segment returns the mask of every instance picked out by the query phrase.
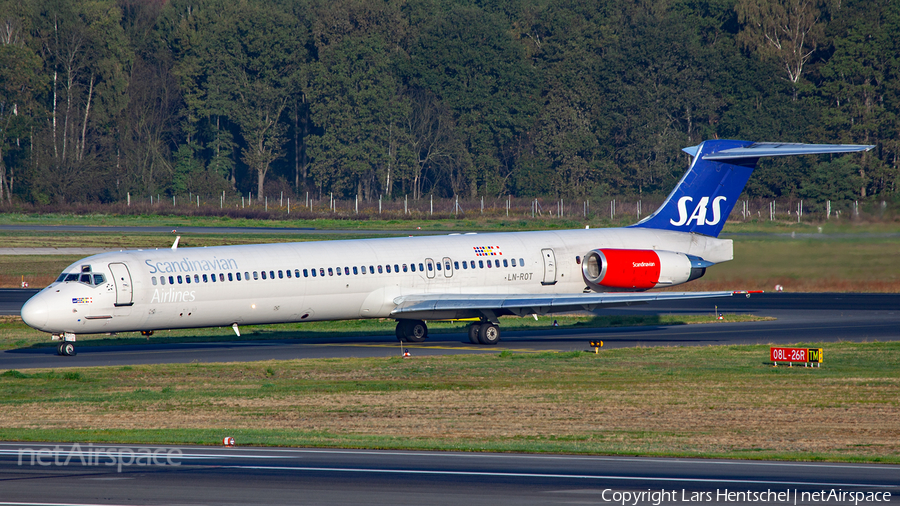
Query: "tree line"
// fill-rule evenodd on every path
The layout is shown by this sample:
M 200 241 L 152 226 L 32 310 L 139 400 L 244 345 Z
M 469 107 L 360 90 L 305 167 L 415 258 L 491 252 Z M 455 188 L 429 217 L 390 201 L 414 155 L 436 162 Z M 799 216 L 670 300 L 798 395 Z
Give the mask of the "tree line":
M 767 141 L 876 144 L 874 152 L 850 157 L 808 157 L 763 162 L 747 189 L 747 196 L 842 200 L 872 197 L 893 198 L 898 175 L 900 79 L 900 3 L 890 0 L 508 0 L 488 2 L 477 0 L 0 0 L 0 201 L 38 204 L 122 201 L 126 195 L 247 194 L 331 195 L 368 201 L 393 198 L 534 196 L 585 199 L 614 195 L 658 196 L 671 190 L 690 160 L 680 149 L 714 137 Z

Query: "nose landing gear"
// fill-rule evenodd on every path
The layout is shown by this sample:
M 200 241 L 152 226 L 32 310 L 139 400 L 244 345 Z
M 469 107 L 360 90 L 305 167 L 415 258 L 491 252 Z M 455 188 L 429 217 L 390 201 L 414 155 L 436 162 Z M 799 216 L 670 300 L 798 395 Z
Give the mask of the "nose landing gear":
M 72 356 L 76 355 L 75 346 L 74 344 L 76 337 L 74 333 L 67 332 L 63 334 L 52 334 L 52 341 L 61 341 L 57 346 L 57 354 L 61 356 Z
M 63 342 L 58 345 L 57 350 L 57 354 L 61 356 L 72 356 L 76 355 L 75 348 L 74 344 L 70 342 Z

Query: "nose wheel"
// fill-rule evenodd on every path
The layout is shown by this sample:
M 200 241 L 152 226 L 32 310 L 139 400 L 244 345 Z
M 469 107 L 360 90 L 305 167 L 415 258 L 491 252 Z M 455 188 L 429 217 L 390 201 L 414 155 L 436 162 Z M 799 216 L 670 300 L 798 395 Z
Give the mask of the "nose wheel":
M 57 354 L 61 356 L 72 356 L 76 355 L 75 348 L 74 344 L 69 342 L 65 342 L 59 344 L 57 348 Z

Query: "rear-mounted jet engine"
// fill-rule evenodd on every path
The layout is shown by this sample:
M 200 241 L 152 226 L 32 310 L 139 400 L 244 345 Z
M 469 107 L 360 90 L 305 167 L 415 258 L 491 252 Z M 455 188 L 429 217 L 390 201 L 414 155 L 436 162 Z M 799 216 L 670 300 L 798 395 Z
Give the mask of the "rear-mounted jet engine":
M 701 277 L 705 272 L 705 267 L 699 267 L 685 254 L 666 251 L 615 249 L 599 249 L 591 251 L 586 255 L 582 264 L 583 277 L 590 289 L 597 292 L 603 292 L 617 290 L 644 290 L 652 288 L 677 285 Z

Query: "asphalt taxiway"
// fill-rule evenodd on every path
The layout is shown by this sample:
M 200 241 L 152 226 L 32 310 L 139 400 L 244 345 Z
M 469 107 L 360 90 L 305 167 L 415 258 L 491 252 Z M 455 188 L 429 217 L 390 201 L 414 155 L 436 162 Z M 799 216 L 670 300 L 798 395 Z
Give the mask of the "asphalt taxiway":
M 0 443 L 0 504 L 270 504 L 463 504 L 470 505 L 624 504 L 639 505 L 684 504 L 852 504 L 860 495 L 895 502 L 900 494 L 900 467 L 887 465 L 651 458 L 574 455 L 496 454 L 485 453 L 186 446 L 172 447 L 34 442 L 30 443 Z M 843 494 L 844 500 L 812 501 L 812 493 Z M 864 499 L 858 504 L 876 504 Z
M 480 353 L 562 351 L 587 350 L 591 340 L 603 340 L 604 349 L 641 346 L 685 346 L 751 344 L 783 344 L 846 341 L 900 341 L 900 294 L 794 294 L 774 293 L 716 299 L 673 301 L 664 303 L 606 310 L 602 314 L 684 314 L 720 311 L 776 317 L 773 321 L 603 328 L 569 328 L 548 326 L 539 330 L 503 332 L 502 341 L 496 346 L 472 345 L 463 333 L 442 334 L 432 333 L 424 343 L 398 343 L 392 335 L 326 338 L 302 338 L 302 332 L 297 332 L 297 338 L 266 341 L 224 341 L 210 343 L 154 344 L 151 337 L 147 344 L 110 346 L 78 346 L 76 356 L 60 357 L 52 346 L 11 349 L 0 353 L 0 369 L 18 369 L 56 367 L 114 366 L 163 363 L 230 362 L 284 359 L 357 357 L 390 357 L 407 350 L 414 356 Z M 222 337 L 233 338 L 231 328 L 222 328 Z M 15 298 L 6 291 L 0 290 L 0 300 Z M 19 298 L 26 297 L 25 291 L 19 291 Z

